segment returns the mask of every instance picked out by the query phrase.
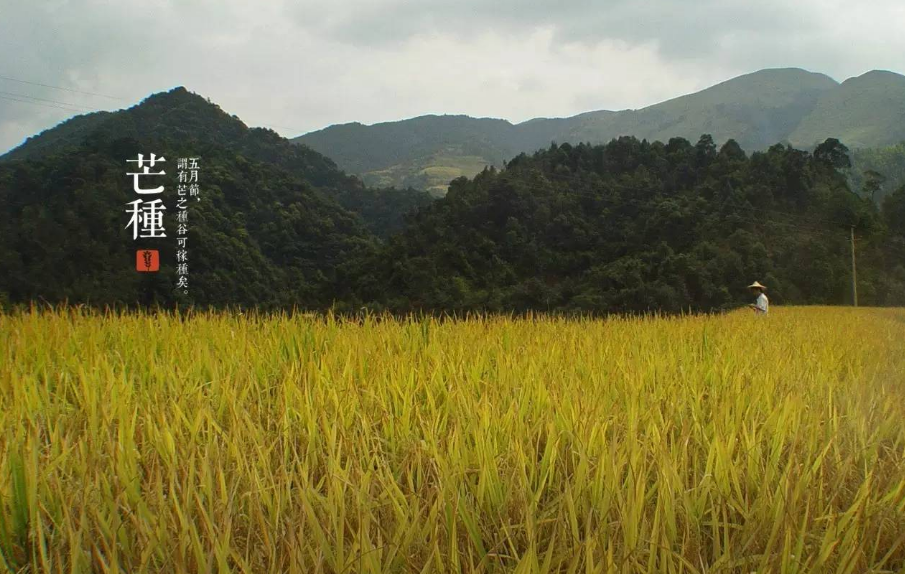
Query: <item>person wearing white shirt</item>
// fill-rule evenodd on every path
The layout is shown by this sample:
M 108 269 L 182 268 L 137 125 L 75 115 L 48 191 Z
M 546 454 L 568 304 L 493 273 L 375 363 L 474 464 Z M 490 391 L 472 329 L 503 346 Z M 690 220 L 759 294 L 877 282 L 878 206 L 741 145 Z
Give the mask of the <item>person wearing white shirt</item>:
M 753 309 L 756 314 L 768 314 L 769 301 L 765 293 L 766 287 L 758 282 L 756 281 L 747 287 L 757 296 L 756 303 L 748 305 Z

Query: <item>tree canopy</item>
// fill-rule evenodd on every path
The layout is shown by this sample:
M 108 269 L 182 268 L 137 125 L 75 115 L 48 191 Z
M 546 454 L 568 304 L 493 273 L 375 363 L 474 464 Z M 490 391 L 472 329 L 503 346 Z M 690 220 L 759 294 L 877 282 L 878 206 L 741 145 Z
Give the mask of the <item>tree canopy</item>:
M 780 144 L 747 157 L 733 140 L 718 149 L 706 134 L 694 145 L 679 137 L 662 144 L 623 137 L 604 145 L 553 145 L 532 155 L 520 154 L 501 171 L 487 170 L 474 178 L 454 180 L 446 197 L 419 211 L 410 225 L 381 248 L 376 260 L 362 265 L 355 304 L 371 303 L 397 310 L 545 310 L 601 312 L 708 310 L 730 308 L 748 297 L 744 286 L 755 279 L 767 284 L 775 303 L 840 304 L 851 301 L 849 228 L 854 227 L 858 237 L 860 302 L 880 305 L 905 303 L 905 254 L 896 248 L 902 239 L 901 225 L 894 222 L 903 191 L 889 199 L 885 220 L 875 203 L 848 190 L 841 144 L 828 140 L 813 154 Z
M 372 189 L 337 169 L 331 160 L 266 130 L 249 128 L 199 96 L 180 89 L 151 97 L 129 110 L 78 117 L 27 142 L 0 163 L 0 302 L 65 301 L 98 305 L 178 305 L 357 310 L 361 308 L 436 312 L 487 311 L 628 312 L 726 309 L 746 301 L 745 285 L 756 279 L 768 285 L 773 302 L 842 304 L 850 301 L 850 228 L 858 237 L 860 301 L 877 305 L 905 305 L 905 189 L 887 195 L 881 205 L 849 188 L 847 150 L 837 140 L 827 140 L 811 153 L 780 144 L 748 156 L 733 139 L 718 147 L 709 134 L 692 143 L 680 137 L 657 143 L 624 136 L 604 145 L 562 144 L 512 158 L 504 167 L 453 180 L 445 197 L 436 201 L 416 190 Z M 176 157 L 201 156 L 203 199 L 191 210 L 189 295 L 175 290 L 175 241 L 162 242 L 160 273 L 136 273 L 134 263 L 137 245 L 126 227 L 125 205 L 133 199 L 125 161 L 143 152 Z

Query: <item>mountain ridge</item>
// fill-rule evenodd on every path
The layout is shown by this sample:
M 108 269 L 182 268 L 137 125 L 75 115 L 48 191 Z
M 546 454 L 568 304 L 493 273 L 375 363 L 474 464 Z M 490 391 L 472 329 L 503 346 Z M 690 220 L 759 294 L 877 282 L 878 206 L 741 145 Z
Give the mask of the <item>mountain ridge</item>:
M 853 148 L 893 145 L 905 139 L 905 77 L 890 71 L 874 70 L 840 82 L 824 74 L 797 68 L 770 68 L 738 76 L 696 92 L 637 109 L 591 111 L 560 118 L 533 118 L 515 123 L 499 118 L 477 118 L 461 114 L 430 114 L 367 125 L 359 122 L 329 126 L 292 139 L 332 158 L 343 169 L 362 178 L 369 185 L 414 186 L 442 196 L 450 180 L 461 175 L 471 177 L 489 164 L 498 167 L 519 153 L 531 153 L 554 142 L 561 143 L 604 143 L 623 134 L 653 141 L 681 137 L 694 141 L 702 133 L 711 133 L 718 144 L 734 138 L 746 151 L 762 150 L 778 142 L 811 148 L 829 137 L 836 137 Z M 840 106 L 833 99 L 841 92 L 862 99 L 862 110 L 841 122 L 834 118 Z M 428 125 L 436 132 L 432 139 L 422 136 Z M 874 115 L 882 116 L 878 121 L 869 120 Z
M 304 308 L 326 307 L 334 297 L 334 284 L 341 281 L 345 263 L 374 249 L 381 237 L 401 225 L 406 211 L 431 200 L 424 194 L 410 190 L 373 190 L 339 170 L 331 160 L 305 146 L 294 145 L 269 129 L 251 128 L 210 101 L 181 87 L 149 96 L 134 106 L 115 112 L 79 116 L 34 137 L 0 159 L 0 288 L 0 301 L 89 301 L 98 305 L 232 305 L 271 308 L 295 305 Z M 128 232 L 127 206 L 134 200 L 127 161 L 152 152 L 166 161 L 156 182 L 166 186 L 161 196 L 166 235 L 153 237 Z M 189 202 L 188 220 L 176 220 L 178 180 L 176 158 L 199 157 L 201 164 L 199 202 Z M 159 249 L 160 271 L 146 274 L 135 272 L 136 249 Z M 177 263 L 176 234 L 187 237 L 189 256 Z M 188 264 L 190 289 L 176 289 L 178 270 Z
M 367 228 L 379 236 L 385 236 L 401 226 L 404 213 L 431 200 L 421 192 L 409 189 L 373 189 L 365 186 L 359 178 L 347 174 L 338 168 L 334 161 L 307 146 L 294 144 L 268 128 L 249 126 L 236 116 L 225 111 L 218 105 L 181 85 L 166 91 L 151 94 L 133 106 L 112 112 L 94 112 L 75 116 L 26 140 L 23 144 L 0 156 L 0 164 L 18 160 L 40 159 L 46 152 L 58 153 L 80 149 L 88 138 L 99 140 L 158 138 L 178 139 L 185 145 L 201 142 L 229 149 L 248 159 L 268 163 L 308 183 L 318 192 L 360 217 Z
M 545 310 L 566 313 L 609 313 L 730 309 L 738 302 L 739 277 L 762 277 L 779 303 L 839 303 L 845 301 L 849 281 L 846 249 L 852 229 L 858 234 L 860 297 L 871 306 L 905 302 L 905 270 L 897 253 L 905 253 L 905 188 L 878 202 L 850 191 L 843 172 L 845 148 L 829 139 L 813 154 L 780 144 L 748 157 L 734 141 L 718 147 L 710 135 L 650 142 L 626 135 L 605 144 L 549 145 L 537 153 L 515 155 L 502 170 L 484 170 L 473 178 L 454 178 L 448 195 L 408 213 L 398 231 L 383 238 L 365 226 L 364 211 L 384 230 L 401 211 L 394 196 L 367 188 L 315 151 L 289 142 L 271 130 L 250 128 L 203 97 L 180 89 L 150 96 L 130 110 L 80 119 L 40 135 L 0 164 L 0 308 L 35 302 L 166 308 L 251 307 L 268 310 L 287 309 L 450 313 Z M 166 236 L 147 243 L 125 222 L 134 198 L 126 161 L 149 151 L 168 158 L 164 200 Z M 173 230 L 178 178 L 171 162 L 180 157 L 201 158 L 200 195 L 187 212 L 188 230 Z M 137 273 L 136 249 L 159 249 L 160 271 Z M 769 215 L 752 219 L 751 212 L 827 222 L 825 234 L 816 241 L 811 229 Z M 448 154 L 457 150 L 447 134 L 424 129 L 419 136 Z M 466 134 L 472 124 L 463 118 L 446 118 L 452 128 Z M 188 239 L 189 256 L 179 255 L 175 233 Z M 881 169 L 891 158 L 881 154 L 863 160 Z M 189 289 L 178 285 L 188 261 Z

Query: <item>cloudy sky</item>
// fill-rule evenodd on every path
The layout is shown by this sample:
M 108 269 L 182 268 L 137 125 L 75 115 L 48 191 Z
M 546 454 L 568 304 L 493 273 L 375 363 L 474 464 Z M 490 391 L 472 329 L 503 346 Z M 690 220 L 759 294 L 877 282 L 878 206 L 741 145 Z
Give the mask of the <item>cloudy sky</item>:
M 905 73 L 905 4 L 900 0 L 857 1 L 817 0 L 565 0 L 553 1 L 401 0 L 0 0 L 0 153 L 19 145 L 25 138 L 83 111 L 129 107 L 149 94 L 179 85 L 206 96 L 250 125 L 266 125 L 289 137 L 337 123 L 390 121 L 429 113 L 460 113 L 519 121 L 538 116 L 565 116 L 589 110 L 637 108 L 697 90 L 741 74 L 769 67 L 799 67 L 827 74 L 840 81 L 876 68 Z

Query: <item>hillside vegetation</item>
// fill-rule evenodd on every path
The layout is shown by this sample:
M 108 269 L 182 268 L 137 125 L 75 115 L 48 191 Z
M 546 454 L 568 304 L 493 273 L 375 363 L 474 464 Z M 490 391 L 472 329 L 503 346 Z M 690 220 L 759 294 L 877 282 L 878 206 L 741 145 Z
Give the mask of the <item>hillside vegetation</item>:
M 846 181 L 847 150 L 833 139 L 823 143 L 813 154 L 780 144 L 748 156 L 732 140 L 718 149 L 708 135 L 694 145 L 683 139 L 650 143 L 626 136 L 603 146 L 565 144 L 512 159 L 504 170 L 486 170 L 472 179 L 454 179 L 446 196 L 418 211 L 408 226 L 381 247 L 376 260 L 364 262 L 356 271 L 358 288 L 347 296 L 358 305 L 370 302 L 396 310 L 538 310 L 589 312 L 664 310 L 668 311 L 726 309 L 747 295 L 743 286 L 755 278 L 768 285 L 772 301 L 780 303 L 851 303 L 850 228 L 858 235 L 859 289 L 862 304 L 903 305 L 905 296 L 905 187 L 888 197 L 881 212 L 873 201 L 850 191 Z
M 774 144 L 788 142 L 802 149 L 812 149 L 828 138 L 837 138 L 852 149 L 890 146 L 905 140 L 905 77 L 889 72 L 873 71 L 840 84 L 827 76 L 798 69 L 769 69 L 741 76 L 698 92 L 637 110 L 596 111 L 559 119 L 536 119 L 517 124 L 495 119 L 480 119 L 463 116 L 428 116 L 367 126 L 356 124 L 332 126 L 294 139 L 334 159 L 344 169 L 373 184 L 407 186 L 444 192 L 453 176 L 473 177 L 485 166 L 502 167 L 504 161 L 522 152 L 531 153 L 552 143 L 608 143 L 611 139 L 626 135 L 650 141 L 667 141 L 675 136 L 694 141 L 703 133 L 710 134 L 719 145 L 733 138 L 746 152 L 762 151 Z M 443 168 L 431 173 L 431 167 Z
M 852 157 L 853 168 L 850 173 L 852 189 L 876 200 L 881 201 L 905 185 L 905 141 L 896 145 L 882 148 L 876 148 L 853 150 Z M 876 187 L 871 187 L 872 181 Z
M 853 148 L 864 148 L 890 146 L 905 141 L 905 80 L 905 76 L 885 71 L 872 71 L 856 78 L 847 79 L 837 89 L 829 91 L 821 97 L 813 111 L 804 118 L 788 138 L 793 145 L 811 146 L 828 137 L 836 137 Z
M 367 188 L 360 180 L 341 171 L 332 160 L 304 145 L 293 145 L 270 129 L 248 127 L 238 117 L 228 114 L 209 101 L 180 87 L 167 92 L 155 94 L 129 109 L 116 112 L 100 112 L 78 116 L 28 139 L 24 144 L 0 157 L 0 166 L 19 160 L 45 161 L 50 156 L 62 154 L 86 154 L 99 147 L 103 153 L 125 166 L 125 156 L 115 154 L 110 145 L 130 139 L 146 151 L 154 146 L 172 149 L 191 149 L 199 146 L 214 147 L 231 157 L 226 159 L 234 163 L 248 161 L 265 163 L 290 177 L 316 188 L 321 196 L 338 201 L 361 218 L 364 225 L 379 235 L 385 235 L 400 228 L 403 214 L 430 201 L 426 194 L 410 189 L 397 189 L 386 187 L 377 190 L 384 206 L 374 212 L 373 190 Z M 389 220 L 384 211 L 388 208 L 398 214 Z
M 130 304 L 171 306 L 175 304 L 326 307 L 333 301 L 332 284 L 344 262 L 374 248 L 379 238 L 401 228 L 404 214 L 431 200 L 426 194 L 412 190 L 371 189 L 337 169 L 331 160 L 304 146 L 293 145 L 270 130 L 250 128 L 201 97 L 179 88 L 152 96 L 129 110 L 78 117 L 35 137 L 0 160 L 0 262 L 0 303 L 67 300 L 97 305 Z M 171 212 L 175 208 L 176 157 L 201 156 L 201 183 L 203 200 L 191 205 L 189 233 L 190 296 L 176 291 L 174 215 L 170 215 L 170 239 L 153 243 L 135 241 L 127 228 L 126 204 L 135 198 L 126 160 L 153 152 L 168 159 L 167 199 Z M 159 248 L 162 264 L 160 273 L 136 274 L 134 266 L 136 248 Z
M 35 137 L 0 162 L 0 305 L 47 301 L 112 305 L 285 308 L 448 312 L 545 310 L 560 313 L 713 310 L 730 308 L 747 300 L 744 285 L 755 279 L 768 284 L 773 302 L 840 304 L 851 301 L 850 229 L 854 226 L 858 241 L 860 303 L 891 306 L 905 303 L 905 191 L 885 194 L 881 209 L 867 194 L 849 191 L 847 148 L 830 139 L 812 153 L 780 145 L 749 155 L 731 140 L 719 148 L 711 136 L 654 143 L 624 136 L 605 145 L 550 145 L 543 151 L 511 157 L 506 168 L 454 180 L 447 196 L 437 200 L 414 190 L 374 189 L 338 170 L 331 160 L 266 130 L 250 128 L 200 96 L 178 89 L 151 97 L 127 111 L 79 118 Z M 189 294 L 176 290 L 175 238 L 150 245 L 134 241 L 127 226 L 126 205 L 133 197 L 126 160 L 151 151 L 170 158 L 201 156 L 203 198 L 191 207 Z M 136 273 L 134 263 L 138 248 L 160 248 L 160 273 Z M 175 201 L 175 167 L 171 164 L 168 201 Z

